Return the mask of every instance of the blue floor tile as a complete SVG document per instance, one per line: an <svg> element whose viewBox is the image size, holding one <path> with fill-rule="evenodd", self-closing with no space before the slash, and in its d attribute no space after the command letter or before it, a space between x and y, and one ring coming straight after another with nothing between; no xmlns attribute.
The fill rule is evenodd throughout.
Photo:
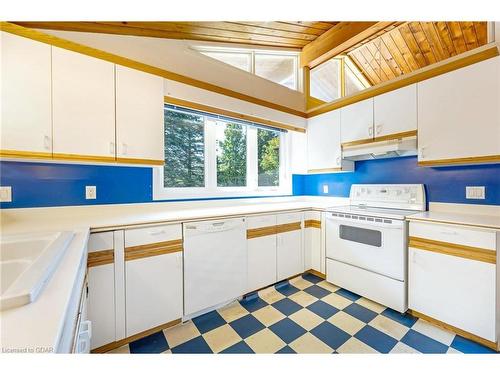
<svg viewBox="0 0 500 375"><path fill-rule="evenodd" d="M410 328L413 326L418 319L407 313L403 314L399 313L399 312L389 308L386 308L381 314L393 320Z"/></svg>
<svg viewBox="0 0 500 375"><path fill-rule="evenodd" d="M351 337L349 334L330 323L326 321L316 327L309 332L333 349L337 349L343 344Z"/></svg>
<svg viewBox="0 0 500 375"><path fill-rule="evenodd" d="M287 298L286 298L272 304L273 307L277 309L284 314L288 316L302 309L302 306L291 300Z"/></svg>
<svg viewBox="0 0 500 375"><path fill-rule="evenodd" d="M490 353L492 354L497 352L489 348L472 341L460 336L456 335L453 341L450 346L455 349L461 352L471 354L483 354Z"/></svg>
<svg viewBox="0 0 500 375"><path fill-rule="evenodd" d="M309 273L302 275L302 278L306 280L315 284L319 282L323 281L323 279L317 276L310 273Z"/></svg>
<svg viewBox="0 0 500 375"><path fill-rule="evenodd" d="M328 319L339 311L338 309L320 300L319 300L306 307L306 308L324 319Z"/></svg>
<svg viewBox="0 0 500 375"><path fill-rule="evenodd" d="M275 289L282 294L286 296L289 296L296 293L296 292L300 291L299 289L291 285L288 281L286 281L276 284Z"/></svg>
<svg viewBox="0 0 500 375"><path fill-rule="evenodd" d="M196 326L200 332L202 334L226 324L226 321L219 315L217 311L213 311L208 313L207 313L193 319L193 322Z"/></svg>
<svg viewBox="0 0 500 375"><path fill-rule="evenodd" d="M442 354L447 352L448 346L441 343L431 338L416 331L410 329L400 341L422 353L431 354L433 353L438 354Z"/></svg>
<svg viewBox="0 0 500 375"><path fill-rule="evenodd" d="M288 345L284 347L283 348L276 352L276 354L296 354L296 352L291 348Z"/></svg>
<svg viewBox="0 0 500 375"><path fill-rule="evenodd" d="M315 296L316 298L320 299L332 293L329 291L317 285L313 285L303 290L306 292L311 295Z"/></svg>
<svg viewBox="0 0 500 375"><path fill-rule="evenodd" d="M376 350L381 353L389 353L392 348L397 344L397 340L376 329L372 327L367 325L353 336Z"/></svg>
<svg viewBox="0 0 500 375"><path fill-rule="evenodd" d="M373 311L355 303L352 303L352 304L343 309L343 311L356 318L366 323L368 323L378 315L378 314Z"/></svg>
<svg viewBox="0 0 500 375"><path fill-rule="evenodd" d="M130 353L136 354L139 353L145 354L150 353L161 353L170 348L169 347L167 341L162 331L153 334L130 343L129 344Z"/></svg>
<svg viewBox="0 0 500 375"><path fill-rule="evenodd" d="M305 329L290 319L286 318L270 326L269 329L282 339L285 343L289 344L290 343L307 332Z"/></svg>
<svg viewBox="0 0 500 375"><path fill-rule="evenodd" d="M268 305L268 303L263 300L259 297L258 298L258 294L255 294L250 297L246 297L240 301L240 305L244 307L245 309L251 313L252 313Z"/></svg>
<svg viewBox="0 0 500 375"><path fill-rule="evenodd" d="M265 328L265 326L251 314L249 314L238 319L228 324L238 333L240 337L244 339Z"/></svg>
<svg viewBox="0 0 500 375"><path fill-rule="evenodd" d="M342 288L339 288L335 293L353 301L357 301L361 296L355 293L354 293Z"/></svg>
<svg viewBox="0 0 500 375"><path fill-rule="evenodd" d="M210 354L213 353L209 346L201 335L197 337L177 346L172 349L172 353L177 354L202 354L206 353Z"/></svg>
<svg viewBox="0 0 500 375"><path fill-rule="evenodd" d="M245 341L240 341L240 342L226 349L221 352L223 354L250 354L254 353L252 349L247 345Z"/></svg>

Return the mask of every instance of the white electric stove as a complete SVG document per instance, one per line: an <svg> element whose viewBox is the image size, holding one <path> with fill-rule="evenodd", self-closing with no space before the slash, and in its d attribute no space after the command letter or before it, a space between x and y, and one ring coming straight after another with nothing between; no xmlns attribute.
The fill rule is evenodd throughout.
<svg viewBox="0 0 500 375"><path fill-rule="evenodd" d="M326 271L327 281L401 312L407 311L407 226L406 217L425 210L426 204L424 186L420 184L402 185L398 184L378 185L369 185L353 184L350 191L350 206L331 207L326 214Z"/></svg>

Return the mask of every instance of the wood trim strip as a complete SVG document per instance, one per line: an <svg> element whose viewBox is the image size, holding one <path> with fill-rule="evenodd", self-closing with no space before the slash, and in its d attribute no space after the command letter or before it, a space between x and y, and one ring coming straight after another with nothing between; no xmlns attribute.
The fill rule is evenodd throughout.
<svg viewBox="0 0 500 375"><path fill-rule="evenodd" d="M89 268L102 265L115 263L114 262L114 250L104 250L100 251L90 252L88 253L87 262L87 267Z"/></svg>
<svg viewBox="0 0 500 375"><path fill-rule="evenodd" d="M276 228L276 233L283 233L291 231L299 230L303 229L302 228L301 222L292 222L294 223L289 223L277 225Z"/></svg>
<svg viewBox="0 0 500 375"><path fill-rule="evenodd" d="M483 338L454 326L451 325L429 316L413 310L408 310L408 313L412 315L417 318L420 318L433 324L453 332L473 341L490 348L496 351L499 351L496 343Z"/></svg>
<svg viewBox="0 0 500 375"><path fill-rule="evenodd" d="M413 247L422 250L448 255L474 260L494 264L496 264L496 251L487 249L445 242L410 236L409 239L409 247Z"/></svg>
<svg viewBox="0 0 500 375"><path fill-rule="evenodd" d="M247 239L251 239L266 236L273 235L277 234L277 227L275 226L266 226L268 227L264 227L249 229L247 229Z"/></svg>
<svg viewBox="0 0 500 375"><path fill-rule="evenodd" d="M326 280L326 275L320 272L313 269L309 269L311 270L306 271L306 273L308 272L325 280Z"/></svg>
<svg viewBox="0 0 500 375"><path fill-rule="evenodd" d="M324 173L337 172L342 171L342 168L336 167L337 168L332 168L314 169L310 169L306 172L311 173Z"/></svg>
<svg viewBox="0 0 500 375"><path fill-rule="evenodd" d="M48 34L32 29L24 27L8 22L0 22L0 30L47 44L93 57L113 63L162 77L171 80L213 92L245 101L283 112L302 117L306 117L305 112L261 99L213 84L176 73L124 57L90 47Z"/></svg>
<svg viewBox="0 0 500 375"><path fill-rule="evenodd" d="M349 147L366 144L370 144L378 142L401 139L411 137L417 136L417 130L407 131L403 132L390 134L383 136L347 142L341 144L342 148Z"/></svg>
<svg viewBox="0 0 500 375"><path fill-rule="evenodd" d="M307 228L316 228L320 229L321 227L321 222L320 220L316 220L312 219L310 220L305 220L304 223L304 227Z"/></svg>
<svg viewBox="0 0 500 375"><path fill-rule="evenodd" d="M7 150L0 150L0 157L11 158L26 158L47 159L52 159L52 153L50 152L35 152L27 151Z"/></svg>
<svg viewBox="0 0 500 375"><path fill-rule="evenodd" d="M418 166L441 166L455 164L463 164L486 163L500 163L500 155L488 155L486 156L469 157L459 158L445 159L429 160L421 161L423 160L418 161Z"/></svg>
<svg viewBox="0 0 500 375"><path fill-rule="evenodd" d="M152 165L157 165L162 166L165 164L165 160L146 159L130 158L124 158L120 157L115 159L117 163L130 164Z"/></svg>
<svg viewBox="0 0 500 375"><path fill-rule="evenodd" d="M57 153L53 153L53 159L56 160L68 160L81 161L104 162L116 162L116 158L113 156L101 156L85 155L73 154Z"/></svg>
<svg viewBox="0 0 500 375"><path fill-rule="evenodd" d="M172 253L183 251L183 242L181 238L177 240L166 241L149 244L127 247L125 249L125 261L135 260L138 259L155 256Z"/></svg>
<svg viewBox="0 0 500 375"><path fill-rule="evenodd" d="M176 98L169 96L165 96L164 99L165 103L181 106L202 111L221 115L234 118L258 123L276 128L304 133L306 132L306 129L295 126L269 120L249 115L242 114L240 113L206 105Z"/></svg>
<svg viewBox="0 0 500 375"><path fill-rule="evenodd" d="M450 58L446 59L442 61L400 76L394 79L378 84L354 94L322 105L307 111L307 119L354 103L403 87L458 69L498 56L499 52L497 45L494 42L486 45Z"/></svg>
<svg viewBox="0 0 500 375"><path fill-rule="evenodd" d="M96 348L91 351L93 353L105 353L109 351L120 347L124 345L137 340L148 336L154 333L158 332L176 325L181 323L182 320L180 318L161 325L147 330L121 340L106 344L100 347Z"/></svg>

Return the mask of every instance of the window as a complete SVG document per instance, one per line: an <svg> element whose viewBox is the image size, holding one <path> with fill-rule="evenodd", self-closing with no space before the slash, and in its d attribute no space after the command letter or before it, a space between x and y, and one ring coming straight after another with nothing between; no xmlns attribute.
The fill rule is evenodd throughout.
<svg viewBox="0 0 500 375"><path fill-rule="evenodd" d="M294 52L282 52L244 49L203 47L200 47L196 49L202 54L256 75L294 90L298 90L298 74L299 70L298 65L298 54Z"/></svg>
<svg viewBox="0 0 500 375"><path fill-rule="evenodd" d="M331 59L310 70L310 96L321 100L325 102L330 102L344 96L350 95L366 88L371 87L369 83L351 59L347 56L339 56Z"/></svg>
<svg viewBox="0 0 500 375"><path fill-rule="evenodd" d="M203 187L205 182L204 172L205 168L204 161L205 157L204 146L204 120L203 116L171 110L165 110L164 122L165 134L165 150L164 187Z"/></svg>
<svg viewBox="0 0 500 375"><path fill-rule="evenodd" d="M172 105L165 105L164 127L165 133L165 166L156 168L153 175L154 199L171 199L201 197L275 195L291 194L291 177L285 166L287 145L289 141L287 132L250 122L197 111Z"/></svg>

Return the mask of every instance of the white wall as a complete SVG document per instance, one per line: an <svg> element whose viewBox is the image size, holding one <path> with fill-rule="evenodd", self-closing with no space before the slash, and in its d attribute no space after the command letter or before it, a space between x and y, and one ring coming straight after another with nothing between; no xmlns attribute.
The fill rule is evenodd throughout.
<svg viewBox="0 0 500 375"><path fill-rule="evenodd" d="M303 93L288 88L208 57L192 49L187 41L181 40L93 33L47 30L39 30L39 31L112 53L180 74L213 84L238 92L305 112L305 105Z"/></svg>

